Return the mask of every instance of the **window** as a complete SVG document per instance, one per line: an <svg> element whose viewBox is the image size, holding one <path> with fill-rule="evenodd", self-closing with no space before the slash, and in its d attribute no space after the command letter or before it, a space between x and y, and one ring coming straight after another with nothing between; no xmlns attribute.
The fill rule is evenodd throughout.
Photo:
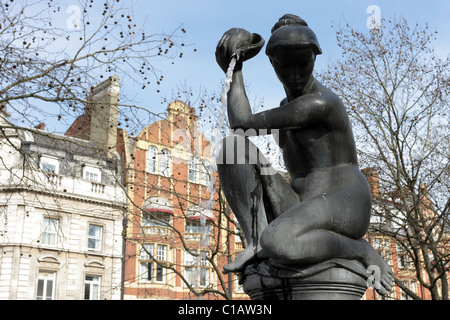
<svg viewBox="0 0 450 320"><path fill-rule="evenodd" d="M150 211L144 211L143 213L141 226L145 234L170 235L172 230L169 228L171 225L172 217L171 213L166 212Z"/></svg>
<svg viewBox="0 0 450 320"><path fill-rule="evenodd" d="M171 155L169 150L165 149L164 148L161 152L160 165L160 174L166 177L170 177L172 172L171 171Z"/></svg>
<svg viewBox="0 0 450 320"><path fill-rule="evenodd" d="M85 166L83 170L83 177L86 181L87 180L94 182L101 182L101 170L98 168L87 166Z"/></svg>
<svg viewBox="0 0 450 320"><path fill-rule="evenodd" d="M90 275L86 275L85 280L85 286L84 299L87 300L100 300L101 277L99 276Z"/></svg>
<svg viewBox="0 0 450 320"><path fill-rule="evenodd" d="M148 260L152 260L153 259L154 249L154 245L152 244L144 244L141 246L140 259L141 260L140 267L140 279L144 281L152 281L153 271L153 261L149 262Z"/></svg>
<svg viewBox="0 0 450 320"><path fill-rule="evenodd" d="M207 268L200 268L200 275L199 284L201 287L205 287L209 285L210 282L209 277L209 269Z"/></svg>
<svg viewBox="0 0 450 320"><path fill-rule="evenodd" d="M201 167L201 184L206 185L208 185L209 184L211 179L210 170L210 162L206 160L204 160Z"/></svg>
<svg viewBox="0 0 450 320"><path fill-rule="evenodd" d="M151 282L153 279L153 274L154 272L153 267L154 263L152 262L141 262L140 265L141 269L140 270L140 278L142 281Z"/></svg>
<svg viewBox="0 0 450 320"><path fill-rule="evenodd" d="M405 249L402 245L397 244L397 255L398 267L402 269L409 268L409 269L413 269L414 268L414 264L413 260L409 257Z"/></svg>
<svg viewBox="0 0 450 320"><path fill-rule="evenodd" d="M211 179L210 170L210 162L207 160L202 159L201 161L196 157L191 157L191 158L188 165L188 171L189 169L188 175L189 181L195 183L200 183L204 185L208 185Z"/></svg>
<svg viewBox="0 0 450 320"><path fill-rule="evenodd" d="M91 224L89 224L88 239L88 250L99 251L101 251L102 235L102 226L95 225Z"/></svg>
<svg viewBox="0 0 450 320"><path fill-rule="evenodd" d="M406 288L410 290L414 293L418 293L416 291L416 284L413 282L405 281L401 281L402 285L406 287ZM406 292L402 290L401 293L401 300L410 300L411 298Z"/></svg>
<svg viewBox="0 0 450 320"><path fill-rule="evenodd" d="M167 246L165 245L157 245L157 252L156 257L158 261L167 261ZM164 282L165 274L165 268L162 266L158 264L156 266L156 282Z"/></svg>
<svg viewBox="0 0 450 320"><path fill-rule="evenodd" d="M52 158L43 156L40 160L40 169L45 172L56 173L54 174L59 174L59 160L55 158Z"/></svg>
<svg viewBox="0 0 450 320"><path fill-rule="evenodd" d="M143 260L149 260L153 259L154 249L154 245L152 244L144 244L141 246L140 259Z"/></svg>
<svg viewBox="0 0 450 320"><path fill-rule="evenodd" d="M141 281L147 282L151 282L162 283L166 281L166 268L164 267L164 263L169 262L169 255L168 246L166 245L157 244L156 246L153 244L144 244L141 246L140 259L140 277ZM157 263L152 259L156 257ZM154 251L156 248L156 252Z"/></svg>
<svg viewBox="0 0 450 320"><path fill-rule="evenodd" d="M38 275L37 282L37 292L36 299L39 300L54 300L55 298L55 283L56 273L51 271L44 271L40 270Z"/></svg>
<svg viewBox="0 0 450 320"><path fill-rule="evenodd" d="M59 219L55 218L51 218L45 217L44 220L43 225L43 229L42 238L41 240L44 245L56 246L57 244L57 239L59 224Z"/></svg>
<svg viewBox="0 0 450 320"><path fill-rule="evenodd" d="M158 264L156 266L156 276L155 281L161 283L165 281L165 268L162 266Z"/></svg>
<svg viewBox="0 0 450 320"><path fill-rule="evenodd" d="M156 257L158 261L166 261L167 259L167 246L165 245L157 245L157 253Z"/></svg>
<svg viewBox="0 0 450 320"><path fill-rule="evenodd" d="M189 162L188 167L189 172L188 173L188 177L190 182L198 183L199 181L199 162L198 158L192 156Z"/></svg>
<svg viewBox="0 0 450 320"><path fill-rule="evenodd" d="M210 265L207 259L209 256L209 251L200 251L200 256L195 256L196 250L191 250L193 254L187 251L185 253L185 277L191 285L198 285L202 287L207 287L210 283Z"/></svg>
<svg viewBox="0 0 450 320"><path fill-rule="evenodd" d="M244 290L242 284L240 282L239 277L236 276L234 277L235 281L235 292L238 293L244 293Z"/></svg>
<svg viewBox="0 0 450 320"><path fill-rule="evenodd" d="M203 226L200 222L199 219L186 219L185 232L187 234L193 234L191 235L199 234L201 235L206 234L206 235L210 233L210 225L206 222Z"/></svg>
<svg viewBox="0 0 450 320"><path fill-rule="evenodd" d="M157 162L158 158L157 157L158 151L156 147L152 146L150 146L147 151L147 172L152 173L157 173Z"/></svg>
<svg viewBox="0 0 450 320"><path fill-rule="evenodd" d="M378 238L374 238L373 241L373 245L374 249L378 251L381 250L382 250L382 239Z"/></svg>

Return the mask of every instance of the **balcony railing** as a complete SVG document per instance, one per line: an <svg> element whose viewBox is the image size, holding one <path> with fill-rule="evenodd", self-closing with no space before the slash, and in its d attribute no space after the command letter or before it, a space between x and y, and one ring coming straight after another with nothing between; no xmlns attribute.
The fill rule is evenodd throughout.
<svg viewBox="0 0 450 320"><path fill-rule="evenodd" d="M185 240L188 241L195 241L193 242L205 241L204 245L205 244L209 244L210 243L212 238L210 234L206 235L205 235L202 233L185 233L184 236Z"/></svg>
<svg viewBox="0 0 450 320"><path fill-rule="evenodd" d="M103 200L126 203L125 190L118 185L109 185L74 177L61 175L50 172L37 172L33 174L30 185L36 188L43 188L52 192L56 191L74 195L75 196L80 196L90 198L94 198L97 200Z"/></svg>
<svg viewBox="0 0 450 320"><path fill-rule="evenodd" d="M167 227L157 226L146 226L148 227L143 227L143 231L145 235L155 235L159 236L172 237L174 236L174 232L171 228Z"/></svg>
<svg viewBox="0 0 450 320"><path fill-rule="evenodd" d="M52 172L46 172L45 175L47 179L47 183L55 187L61 187L62 181L62 176L54 173Z"/></svg>

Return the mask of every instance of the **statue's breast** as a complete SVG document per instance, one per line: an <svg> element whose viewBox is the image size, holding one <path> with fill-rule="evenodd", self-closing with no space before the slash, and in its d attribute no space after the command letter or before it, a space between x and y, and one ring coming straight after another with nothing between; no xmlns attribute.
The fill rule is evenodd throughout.
<svg viewBox="0 0 450 320"><path fill-rule="evenodd" d="M304 148L308 149L318 143L323 143L326 137L329 132L323 125L314 125L316 126L311 126L299 129L293 130L290 133L290 140L295 143L303 147Z"/></svg>
<svg viewBox="0 0 450 320"><path fill-rule="evenodd" d="M325 126L318 126L286 131L280 134L280 146L283 150L284 160L287 167L297 176L304 175L316 168L322 167L326 167L330 165L330 149L329 132Z"/></svg>

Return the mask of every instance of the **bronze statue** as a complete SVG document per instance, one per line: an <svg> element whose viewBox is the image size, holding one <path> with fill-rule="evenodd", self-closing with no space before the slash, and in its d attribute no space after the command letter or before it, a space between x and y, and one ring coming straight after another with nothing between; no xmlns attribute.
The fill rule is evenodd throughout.
<svg viewBox="0 0 450 320"><path fill-rule="evenodd" d="M253 114L245 91L242 70L243 62L255 56L265 44L260 36L238 28L231 29L224 34L217 47L216 60L225 72L232 58L237 59L227 100L228 118L232 129L262 131L278 134L279 145L283 152L284 161L291 177L290 184L279 174L262 174L262 169L269 162L258 150L257 163L248 162L240 164L230 160L230 149L234 158L243 153L246 160L252 157L251 150L257 150L249 139L233 134L224 139L221 153L218 159L218 172L224 193L246 236L248 246L235 260L224 268L224 272L242 272L251 265L264 261L273 269L286 269L323 263L332 259L356 260L366 268L375 265L380 269L378 292L384 294L393 287L393 274L389 266L363 237L368 230L371 207L371 196L368 182L359 169L352 128L344 106L338 97L314 78L313 71L316 58L322 52L316 36L304 20L295 15L287 14L280 18L273 28L266 48L266 52L277 76L285 90L286 96L276 108ZM237 149L237 139L245 139L246 150Z"/></svg>

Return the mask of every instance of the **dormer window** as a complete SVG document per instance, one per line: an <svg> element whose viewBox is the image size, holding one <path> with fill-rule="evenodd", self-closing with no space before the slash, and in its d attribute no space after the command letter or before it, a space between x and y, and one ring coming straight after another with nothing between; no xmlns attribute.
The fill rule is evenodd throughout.
<svg viewBox="0 0 450 320"><path fill-rule="evenodd" d="M101 170L98 168L93 167L89 166L85 166L83 169L83 177L86 181L87 180L94 182L100 182L101 180Z"/></svg>
<svg viewBox="0 0 450 320"><path fill-rule="evenodd" d="M56 173L54 174L59 174L59 160L56 158L49 157L45 156L42 156L40 160L40 169L45 172Z"/></svg>

